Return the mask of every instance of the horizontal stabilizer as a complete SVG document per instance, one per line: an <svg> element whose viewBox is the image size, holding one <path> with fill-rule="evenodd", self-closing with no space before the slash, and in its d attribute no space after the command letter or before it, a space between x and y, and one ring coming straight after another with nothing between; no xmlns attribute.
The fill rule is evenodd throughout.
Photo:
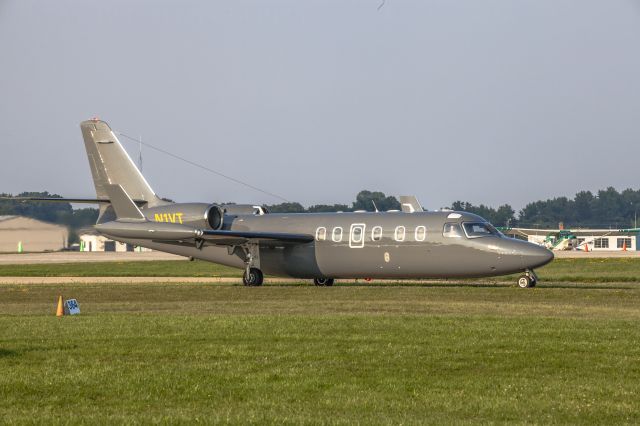
<svg viewBox="0 0 640 426"><path fill-rule="evenodd" d="M98 204L109 203L112 201L107 198L69 198L47 197L0 197L0 200L10 200L24 202L34 201L57 202L62 202L82 204ZM136 205L141 206L147 204L147 201L143 200L133 200Z"/></svg>

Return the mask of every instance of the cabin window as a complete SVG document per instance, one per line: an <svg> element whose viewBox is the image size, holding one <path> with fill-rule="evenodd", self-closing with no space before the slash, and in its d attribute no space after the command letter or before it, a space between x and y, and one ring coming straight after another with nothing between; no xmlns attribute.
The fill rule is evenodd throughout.
<svg viewBox="0 0 640 426"><path fill-rule="evenodd" d="M372 228L371 237L372 241L381 241L383 231L381 226L376 226Z"/></svg>
<svg viewBox="0 0 640 426"><path fill-rule="evenodd" d="M355 243L359 243L362 241L363 235L363 231L362 227L358 226L352 228L352 242Z"/></svg>
<svg viewBox="0 0 640 426"><path fill-rule="evenodd" d="M486 222L463 222L464 231L469 238L473 238L489 236L499 236L500 234L492 225Z"/></svg>
<svg viewBox="0 0 640 426"><path fill-rule="evenodd" d="M332 241L335 242L341 242L342 240L343 232L343 228L341 227L335 227L332 232Z"/></svg>
<svg viewBox="0 0 640 426"><path fill-rule="evenodd" d="M462 230L459 224L457 223L445 223L443 229L443 236L449 238L461 238L463 235Z"/></svg>
<svg viewBox="0 0 640 426"><path fill-rule="evenodd" d="M426 227L424 226L418 226L415 230L415 239L416 241L421 242L425 240L426 236Z"/></svg>
<svg viewBox="0 0 640 426"><path fill-rule="evenodd" d="M326 228L324 227L318 227L316 231L316 240L318 241L322 241L326 240Z"/></svg>
<svg viewBox="0 0 640 426"><path fill-rule="evenodd" d="M397 226L395 229L395 231L394 236L395 240L399 242L404 241L406 231L404 226Z"/></svg>

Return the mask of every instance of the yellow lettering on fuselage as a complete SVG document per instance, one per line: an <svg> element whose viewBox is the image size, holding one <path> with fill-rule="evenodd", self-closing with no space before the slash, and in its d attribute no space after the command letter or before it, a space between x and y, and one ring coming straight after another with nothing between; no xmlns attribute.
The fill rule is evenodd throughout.
<svg viewBox="0 0 640 426"><path fill-rule="evenodd" d="M177 212L175 213L167 213L157 214L159 213L154 214L154 221L159 222L176 223L176 222L181 224L183 223L183 219L182 219L184 214L181 212Z"/></svg>

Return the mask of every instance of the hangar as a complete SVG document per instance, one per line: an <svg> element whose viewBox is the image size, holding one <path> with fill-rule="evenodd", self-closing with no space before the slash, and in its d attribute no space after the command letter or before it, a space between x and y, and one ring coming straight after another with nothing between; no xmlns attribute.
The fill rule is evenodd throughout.
<svg viewBox="0 0 640 426"><path fill-rule="evenodd" d="M68 247L68 240L69 232L66 226L44 222L36 219L20 216L10 215L12 216L0 216L0 252L18 252L22 251L29 252L59 251Z"/></svg>

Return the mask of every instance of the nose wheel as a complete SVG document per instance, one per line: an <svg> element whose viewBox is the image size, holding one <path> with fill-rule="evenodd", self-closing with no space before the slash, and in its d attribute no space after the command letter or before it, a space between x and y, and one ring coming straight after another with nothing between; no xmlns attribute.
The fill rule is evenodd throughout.
<svg viewBox="0 0 640 426"><path fill-rule="evenodd" d="M525 271L524 275L520 276L517 283L520 288L530 288L535 287L538 281L538 278L536 274L532 270L529 270Z"/></svg>
<svg viewBox="0 0 640 426"><path fill-rule="evenodd" d="M314 284L317 286L332 286L334 283L334 279L328 278L315 278L314 280Z"/></svg>

